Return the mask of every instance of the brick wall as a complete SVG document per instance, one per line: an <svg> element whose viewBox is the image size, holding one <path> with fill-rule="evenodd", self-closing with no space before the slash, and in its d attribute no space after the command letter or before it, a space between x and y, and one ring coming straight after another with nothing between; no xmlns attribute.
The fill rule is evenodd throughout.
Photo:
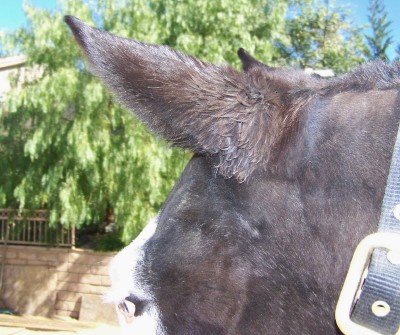
<svg viewBox="0 0 400 335"><path fill-rule="evenodd" d="M108 264L115 253L103 253L87 250L37 247L19 246L0 246L0 262L2 262L5 254L5 268L18 266L21 267L36 267L42 269L45 267L50 270L51 274L55 276L56 285L55 290L54 313L60 316L67 316L75 318L79 318L82 313L82 305L89 301L93 304L95 300L100 305L102 295L109 289L110 285L108 274ZM28 290L28 293L24 292L23 294L34 294ZM38 298L33 295L32 299Z"/></svg>

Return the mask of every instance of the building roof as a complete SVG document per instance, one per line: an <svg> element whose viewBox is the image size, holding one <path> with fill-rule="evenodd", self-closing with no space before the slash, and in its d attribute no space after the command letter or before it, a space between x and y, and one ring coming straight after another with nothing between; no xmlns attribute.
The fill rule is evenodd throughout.
<svg viewBox="0 0 400 335"><path fill-rule="evenodd" d="M21 66L25 64L27 60L27 57L24 55L16 55L18 56L13 56L0 58L0 71L5 69L17 67Z"/></svg>

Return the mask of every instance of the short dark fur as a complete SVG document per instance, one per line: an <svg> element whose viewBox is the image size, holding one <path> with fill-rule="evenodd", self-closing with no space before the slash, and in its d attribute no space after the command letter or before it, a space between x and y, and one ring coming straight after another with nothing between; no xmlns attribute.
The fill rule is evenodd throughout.
<svg viewBox="0 0 400 335"><path fill-rule="evenodd" d="M93 70L126 106L130 108L159 135L174 143L197 153L191 161L161 210L156 232L146 247L146 261L140 269L141 282L154 294L154 303L160 310L165 334L340 334L334 323L334 307L354 249L360 240L376 228L400 112L400 64L389 65L381 62L364 65L341 77L326 79L308 75L299 70L272 68L261 63L241 49L238 54L243 63L243 72L238 72L228 67L209 65L164 46L149 45L117 37L85 25L75 18L67 17L66 21L85 52ZM219 175L213 174L213 167L218 167Z"/></svg>

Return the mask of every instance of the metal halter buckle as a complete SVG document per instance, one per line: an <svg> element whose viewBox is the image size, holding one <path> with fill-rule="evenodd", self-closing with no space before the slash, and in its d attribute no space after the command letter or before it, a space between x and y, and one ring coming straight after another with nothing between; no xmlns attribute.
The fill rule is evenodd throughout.
<svg viewBox="0 0 400 335"><path fill-rule="evenodd" d="M341 331L346 335L381 335L381 334L352 321L350 317L353 308L360 295L363 283L368 273L368 267L373 250L377 248L389 249L388 255L392 255L394 262L400 261L400 234L392 233L376 233L367 236L360 242L355 251L337 304L335 315L337 324ZM385 308L391 308L383 304L376 304L377 312L383 313ZM400 328L397 334L400 335Z"/></svg>

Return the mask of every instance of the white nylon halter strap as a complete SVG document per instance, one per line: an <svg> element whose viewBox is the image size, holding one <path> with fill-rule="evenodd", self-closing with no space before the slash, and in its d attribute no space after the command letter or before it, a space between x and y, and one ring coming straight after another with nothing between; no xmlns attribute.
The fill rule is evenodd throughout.
<svg viewBox="0 0 400 335"><path fill-rule="evenodd" d="M352 262L356 268L365 261L363 275L360 274L359 282L353 296L349 297L342 296L349 294L345 284L337 307L336 316L339 327L346 335L364 335L371 334L400 335L400 128L399 128L393 152L384 198L382 203L380 220L378 226L378 233L368 236L366 241L361 243L359 250L364 249L364 261L359 259L360 253L356 252ZM347 281L353 281L358 278L349 278L355 274L350 267ZM344 307L346 299L352 303Z"/></svg>

